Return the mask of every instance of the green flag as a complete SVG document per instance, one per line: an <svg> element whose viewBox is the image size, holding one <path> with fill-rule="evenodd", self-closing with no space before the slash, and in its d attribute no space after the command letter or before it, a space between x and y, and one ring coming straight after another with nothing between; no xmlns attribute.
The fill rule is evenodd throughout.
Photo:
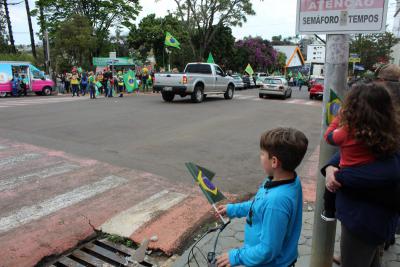
<svg viewBox="0 0 400 267"><path fill-rule="evenodd" d="M174 38L169 32L166 32L165 43L166 46L169 46L174 47L180 49L180 45L179 41Z"/></svg>
<svg viewBox="0 0 400 267"><path fill-rule="evenodd" d="M291 78L293 75L292 71L289 71L288 76Z"/></svg>
<svg viewBox="0 0 400 267"><path fill-rule="evenodd" d="M210 204L214 204L226 198L219 190L211 181L215 175L215 173L203 167L197 165L193 163L189 162L190 163L185 163L186 166L189 171L193 177L195 181L200 187L200 188L206 197Z"/></svg>
<svg viewBox="0 0 400 267"><path fill-rule="evenodd" d="M210 51L208 58L207 63L215 63L214 59L211 52Z"/></svg>
<svg viewBox="0 0 400 267"><path fill-rule="evenodd" d="M254 72L250 64L248 64L245 70L249 75L253 75L254 73Z"/></svg>
<svg viewBox="0 0 400 267"><path fill-rule="evenodd" d="M124 76L124 82L126 89L128 93L132 93L134 90L138 88L136 77L136 73L132 70L129 70Z"/></svg>
<svg viewBox="0 0 400 267"><path fill-rule="evenodd" d="M303 77L301 73L302 72L298 72L297 77L298 79L302 79Z"/></svg>
<svg viewBox="0 0 400 267"><path fill-rule="evenodd" d="M334 90L330 89L329 100L327 104L326 105L326 115L325 113L326 125L328 126L339 113L340 108L342 104L341 100L339 98Z"/></svg>

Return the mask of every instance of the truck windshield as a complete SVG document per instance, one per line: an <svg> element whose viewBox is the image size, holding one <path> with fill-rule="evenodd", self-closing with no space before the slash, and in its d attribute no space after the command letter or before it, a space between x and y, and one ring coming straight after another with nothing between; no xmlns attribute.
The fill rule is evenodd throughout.
<svg viewBox="0 0 400 267"><path fill-rule="evenodd" d="M211 67L210 65L204 64L190 64L189 66L188 64L185 70L185 73L191 73L208 74L212 74Z"/></svg>

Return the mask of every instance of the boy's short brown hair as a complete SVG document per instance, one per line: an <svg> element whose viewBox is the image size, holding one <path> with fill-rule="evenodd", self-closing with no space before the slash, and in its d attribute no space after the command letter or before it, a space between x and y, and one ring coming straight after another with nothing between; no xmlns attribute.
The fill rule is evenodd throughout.
<svg viewBox="0 0 400 267"><path fill-rule="evenodd" d="M281 127L274 129L270 130L262 134L260 141L260 146L261 150L268 152L270 159L274 156L281 162L281 166L283 170L290 171L294 171L298 166L301 162L307 150L308 144L308 140L304 133L300 131L293 128L287 128Z"/></svg>

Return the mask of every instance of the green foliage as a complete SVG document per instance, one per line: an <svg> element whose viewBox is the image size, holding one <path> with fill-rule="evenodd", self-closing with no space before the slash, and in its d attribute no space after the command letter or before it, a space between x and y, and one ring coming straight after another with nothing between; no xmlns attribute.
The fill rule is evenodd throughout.
<svg viewBox="0 0 400 267"><path fill-rule="evenodd" d="M94 55L106 54L112 46L109 40L109 31L111 27L120 26L131 27L133 22L141 9L139 1L135 0L53 0L38 0L36 5L41 6L46 10L45 15L47 19L47 24L45 25L48 29L53 40L55 37L55 32L59 29L59 25L70 18L77 15L87 19L92 29L92 35L96 37L96 50L94 51ZM33 9L33 13L37 13L37 11Z"/></svg>
<svg viewBox="0 0 400 267"><path fill-rule="evenodd" d="M190 54L189 39L184 25L177 18L170 14L162 18L157 18L154 14L150 14L141 20L137 28L136 26L131 27L128 37L129 46L138 51L139 60L145 62L151 51L155 55L156 62L159 67L167 64L168 60L168 55L165 53L164 48L165 32L170 32L181 44L181 49L169 48L172 52L171 59L172 66L181 69L185 63L190 59L188 55Z"/></svg>
<svg viewBox="0 0 400 267"><path fill-rule="evenodd" d="M281 52L278 52L277 64L277 68L279 69L283 69L286 65L286 62L287 58L285 54Z"/></svg>
<svg viewBox="0 0 400 267"><path fill-rule="evenodd" d="M14 54L2 53L4 54L0 54L0 61L26 61L30 62L35 65L36 64L36 60L35 59L31 54L21 53Z"/></svg>
<svg viewBox="0 0 400 267"><path fill-rule="evenodd" d="M122 237L117 235L110 235L106 234L106 238L111 242L118 244L124 245L131 248L137 249L138 247L133 241L127 238Z"/></svg>
<svg viewBox="0 0 400 267"><path fill-rule="evenodd" d="M357 35L351 40L350 47L350 53L356 53L360 55L361 60L361 64L365 66L365 69L373 69L375 64L380 62L387 63L390 59L391 48L398 42L393 33L386 32L382 34L361 34Z"/></svg>
<svg viewBox="0 0 400 267"><path fill-rule="evenodd" d="M6 25L5 12L3 8L4 5L2 1L0 3L0 53L10 53L11 51L11 47L8 45Z"/></svg>
<svg viewBox="0 0 400 267"><path fill-rule="evenodd" d="M203 60L206 55L210 45L213 42L219 28L219 27L242 26L242 22L246 22L246 16L255 14L252 4L250 0L214 0L204 1L182 0L174 0L177 6L177 14L178 16L184 24L190 38L190 42L194 56L199 60Z"/></svg>
<svg viewBox="0 0 400 267"><path fill-rule="evenodd" d="M77 65L81 66L87 69L91 65L90 58L91 52L95 49L96 43L96 39L92 34L93 30L87 18L79 15L75 15L70 18L60 23L54 34L54 56L56 57L57 69L70 69L72 66Z"/></svg>

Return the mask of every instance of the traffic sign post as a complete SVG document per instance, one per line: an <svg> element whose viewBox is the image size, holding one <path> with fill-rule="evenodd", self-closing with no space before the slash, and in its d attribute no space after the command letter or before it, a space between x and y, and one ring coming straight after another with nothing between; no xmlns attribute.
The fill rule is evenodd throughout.
<svg viewBox="0 0 400 267"><path fill-rule="evenodd" d="M325 74L323 105L322 136L328 126L327 114L330 100L330 92L334 91L339 98L343 100L348 87L347 84L348 62L353 62L353 69L355 63L360 61L359 55L352 55L349 60L349 34L364 33L380 33L385 32L388 0L298 0L297 5L296 30L296 34L327 34L325 65ZM311 267L331 267L334 250L336 227L336 222L326 222L321 219L321 214L323 210L323 197L325 189L325 178L319 173L317 176L317 196L314 217L312 248L312 252L310 264ZM334 147L328 145L322 137L320 143L319 169L323 167L333 155L336 150Z"/></svg>

